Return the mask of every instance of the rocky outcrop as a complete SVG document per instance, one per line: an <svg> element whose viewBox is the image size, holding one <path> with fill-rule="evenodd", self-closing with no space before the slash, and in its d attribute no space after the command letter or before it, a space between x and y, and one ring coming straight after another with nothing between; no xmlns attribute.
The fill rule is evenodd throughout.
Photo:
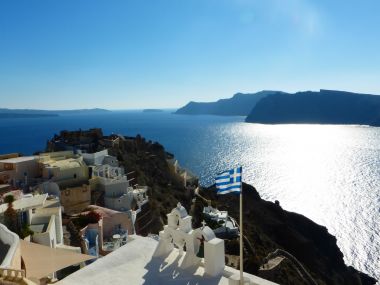
<svg viewBox="0 0 380 285"><path fill-rule="evenodd" d="M191 206L191 202L192 196L190 191L184 187L183 178L175 172L174 167L168 162L174 156L166 152L163 146L156 142L148 141L143 138L139 134L135 137L125 137L116 145L109 150L110 154L116 156L123 166L129 171L134 171L128 178L134 178L133 183L149 186L149 210L144 217L143 221L144 227L140 227L140 234L154 233L158 233L166 222L168 210L176 207L177 203L181 202L188 210Z"/></svg>
<svg viewBox="0 0 380 285"><path fill-rule="evenodd" d="M321 90L318 92L300 92L293 94L276 93L268 96L259 101L252 110L246 119L246 122L270 124L298 124L302 123L319 124L354 124L380 126L380 96L328 90Z"/></svg>

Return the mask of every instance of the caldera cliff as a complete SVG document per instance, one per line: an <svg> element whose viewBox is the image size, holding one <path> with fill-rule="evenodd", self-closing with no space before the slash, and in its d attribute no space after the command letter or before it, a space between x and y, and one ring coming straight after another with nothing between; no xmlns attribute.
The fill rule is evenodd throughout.
<svg viewBox="0 0 380 285"><path fill-rule="evenodd" d="M247 117L245 122L269 124L352 124L380 126L380 96L339 91L327 90L321 90L318 92L309 91L292 94L278 93L267 96L258 102Z"/></svg>

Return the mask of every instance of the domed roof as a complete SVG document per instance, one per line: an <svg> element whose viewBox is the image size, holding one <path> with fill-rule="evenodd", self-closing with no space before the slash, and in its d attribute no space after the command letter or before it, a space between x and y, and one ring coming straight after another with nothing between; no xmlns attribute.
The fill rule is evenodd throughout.
<svg viewBox="0 0 380 285"><path fill-rule="evenodd" d="M202 234L206 241L209 241L215 238L216 238L215 234L211 228L207 226L206 226L202 229Z"/></svg>
<svg viewBox="0 0 380 285"><path fill-rule="evenodd" d="M176 209L175 207L172 211L172 213L176 213L180 218L184 218L184 217L188 216L187 210L180 204L182 203L178 203Z"/></svg>

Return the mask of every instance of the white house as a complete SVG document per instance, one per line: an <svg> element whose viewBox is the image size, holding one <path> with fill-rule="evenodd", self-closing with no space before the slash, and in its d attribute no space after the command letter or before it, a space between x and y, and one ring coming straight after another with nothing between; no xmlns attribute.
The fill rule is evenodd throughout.
<svg viewBox="0 0 380 285"><path fill-rule="evenodd" d="M14 157L0 160L0 184L8 184L15 185L24 184L24 185L28 184L30 179L37 177L39 174L39 170L37 158L34 156L24 156L22 157Z"/></svg>
<svg viewBox="0 0 380 285"><path fill-rule="evenodd" d="M133 200L135 196L133 192L133 188L130 185L126 175L125 176L123 168L119 167L115 167L108 165L101 165L93 168L92 178L90 182L93 188L95 188L105 193L105 197L104 199L106 207L114 210L121 211L127 211L131 209Z"/></svg>
<svg viewBox="0 0 380 285"><path fill-rule="evenodd" d="M55 207L51 208L40 208L33 210L29 210L28 215L29 222L30 228L34 233L32 236L32 241L39 244L55 248L63 243L62 217L61 212L61 207Z"/></svg>
<svg viewBox="0 0 380 285"><path fill-rule="evenodd" d="M61 187L67 187L80 185L87 182L89 178L89 171L88 167L81 156L75 154L71 151L61 151L63 152L45 153L40 155L39 160L43 178L50 181L55 182Z"/></svg>

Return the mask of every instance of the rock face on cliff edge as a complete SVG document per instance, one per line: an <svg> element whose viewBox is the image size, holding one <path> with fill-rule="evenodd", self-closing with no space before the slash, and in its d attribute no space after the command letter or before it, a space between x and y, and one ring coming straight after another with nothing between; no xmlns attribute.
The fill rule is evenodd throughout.
<svg viewBox="0 0 380 285"><path fill-rule="evenodd" d="M380 126L380 96L328 90L321 90L317 92L310 91L291 94L278 93L267 96L259 101L252 110L246 119L246 122L270 124L354 124Z"/></svg>
<svg viewBox="0 0 380 285"><path fill-rule="evenodd" d="M286 250L298 259L309 272L318 284L375 284L376 280L350 266L346 266L343 259L343 255L336 243L336 239L333 235L329 234L326 228L299 214L286 211L274 203L261 199L255 188L249 185L243 184L244 204L244 231L255 251L254 255L247 254L244 262L246 271L256 274L265 257L278 248ZM239 214L239 197L232 195L215 195L215 188L211 187L202 192L202 196L215 200L216 206L221 210L227 210L231 216L238 220ZM300 282L298 276L289 276L285 273L293 271L284 269L282 273L283 276L273 278L272 280L281 284L305 284Z"/></svg>
<svg viewBox="0 0 380 285"><path fill-rule="evenodd" d="M175 114L198 115L207 115L234 116L247 116L259 100L271 94L278 93L282 92L270 91L262 91L257 93L249 94L237 93L231 98L225 99L221 99L216 102L190 102L186 105L175 112Z"/></svg>

